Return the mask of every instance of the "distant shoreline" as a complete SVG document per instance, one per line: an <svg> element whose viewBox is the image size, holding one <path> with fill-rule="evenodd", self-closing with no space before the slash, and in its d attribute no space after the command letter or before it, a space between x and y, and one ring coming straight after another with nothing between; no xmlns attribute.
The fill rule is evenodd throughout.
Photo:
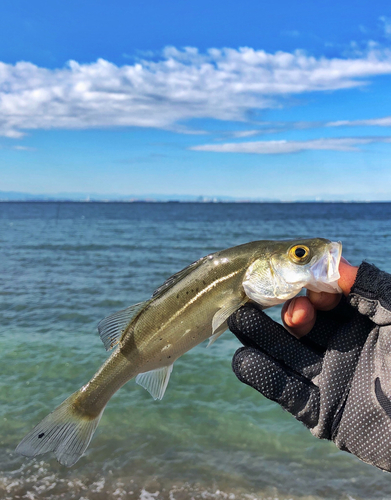
<svg viewBox="0 0 391 500"><path fill-rule="evenodd" d="M390 204L391 200L379 200L381 201L373 200L364 201L362 200L303 200L287 201L281 200L259 201L246 200L232 201L219 200L217 201L175 200L120 200L70 200L64 199L34 200L0 200L1 205L10 203L19 204L23 203L46 204L54 203L81 204L195 204L199 205L218 204L234 205L243 204Z"/></svg>

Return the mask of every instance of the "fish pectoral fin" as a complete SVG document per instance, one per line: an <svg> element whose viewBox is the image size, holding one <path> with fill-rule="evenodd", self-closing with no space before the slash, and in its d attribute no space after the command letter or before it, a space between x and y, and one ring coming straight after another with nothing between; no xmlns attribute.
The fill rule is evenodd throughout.
<svg viewBox="0 0 391 500"><path fill-rule="evenodd" d="M136 378L136 382L148 391L156 401L156 399L162 400L167 387L173 367L172 363L171 365L154 370L144 373L140 373Z"/></svg>
<svg viewBox="0 0 391 500"><path fill-rule="evenodd" d="M220 336L228 329L227 321L224 321L217 329L213 334L213 335L209 337L209 341L206 347L207 348L209 348L217 339Z"/></svg>
<svg viewBox="0 0 391 500"><path fill-rule="evenodd" d="M243 295L235 300L228 301L225 305L220 308L215 314L212 321L212 335L209 339L208 347L210 347L217 339L227 328L227 324L226 321L230 315L236 311L249 300L248 297Z"/></svg>
<svg viewBox="0 0 391 500"><path fill-rule="evenodd" d="M122 336L126 328L130 322L139 311L144 308L147 302L142 302L112 314L101 320L98 325L98 331L105 348L107 351L111 349L120 342Z"/></svg>

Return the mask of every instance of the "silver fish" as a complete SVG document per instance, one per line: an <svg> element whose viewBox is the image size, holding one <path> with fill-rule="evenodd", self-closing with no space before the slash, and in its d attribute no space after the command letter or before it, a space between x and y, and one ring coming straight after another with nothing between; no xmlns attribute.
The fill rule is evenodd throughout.
<svg viewBox="0 0 391 500"><path fill-rule="evenodd" d="M15 451L30 458L53 450L60 463L70 466L77 462L89 444L107 403L116 391L132 378L149 391L156 400L163 398L175 360L193 347L209 338L209 346L227 329L226 319L250 299L264 308L281 303L294 296L304 287L312 290L338 293L339 264L342 248L341 244L318 238L314 239L287 241L256 241L217 252L202 258L171 277L153 293L151 299L110 315L99 323L98 329L106 350L118 347L87 384L70 396L42 421L21 441Z"/></svg>

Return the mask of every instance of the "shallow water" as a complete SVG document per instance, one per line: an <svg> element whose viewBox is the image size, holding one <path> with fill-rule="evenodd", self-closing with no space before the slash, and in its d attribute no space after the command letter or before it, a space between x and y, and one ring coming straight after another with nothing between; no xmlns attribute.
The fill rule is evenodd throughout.
<svg viewBox="0 0 391 500"><path fill-rule="evenodd" d="M72 392L86 382L107 356L96 330L97 321L112 312L149 297L152 291L170 275L200 257L213 251L253 240L320 236L343 241L345 257L354 264L366 259L391 273L391 204L188 204L0 203L0 343L0 498L57 499L102 499L113 498L153 500L265 498L282 499L391 499L391 474L386 474L335 448L334 444L317 440L299 423L277 406L237 381L230 368L231 356L240 343L228 332L207 351L202 344L177 361L163 402L153 401L146 391L131 381L112 398L86 455L71 469L60 466L50 454L39 460L29 460L15 455L13 450L25 433ZM279 312L276 308L269 312L277 319Z"/></svg>

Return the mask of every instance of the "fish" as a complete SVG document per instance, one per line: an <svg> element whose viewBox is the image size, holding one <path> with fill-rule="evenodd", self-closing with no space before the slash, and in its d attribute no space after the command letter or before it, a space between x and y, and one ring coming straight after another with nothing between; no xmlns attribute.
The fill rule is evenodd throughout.
<svg viewBox="0 0 391 500"><path fill-rule="evenodd" d="M17 446L16 452L27 457L33 457L52 451L60 463L69 467L75 464L81 457L90 443L108 401L125 383L132 379L149 391L154 399L162 399L167 387L175 360L194 347L209 338L209 347L227 328L227 318L248 301L254 302L264 309L283 302L295 296L305 287L310 290L337 293L341 292L338 286L339 273L338 269L342 250L342 243L320 238L281 241L265 240L250 242L205 256L172 276L153 292L151 298L108 316L98 324L98 330L106 350L116 349L90 380L41 421Z"/></svg>

